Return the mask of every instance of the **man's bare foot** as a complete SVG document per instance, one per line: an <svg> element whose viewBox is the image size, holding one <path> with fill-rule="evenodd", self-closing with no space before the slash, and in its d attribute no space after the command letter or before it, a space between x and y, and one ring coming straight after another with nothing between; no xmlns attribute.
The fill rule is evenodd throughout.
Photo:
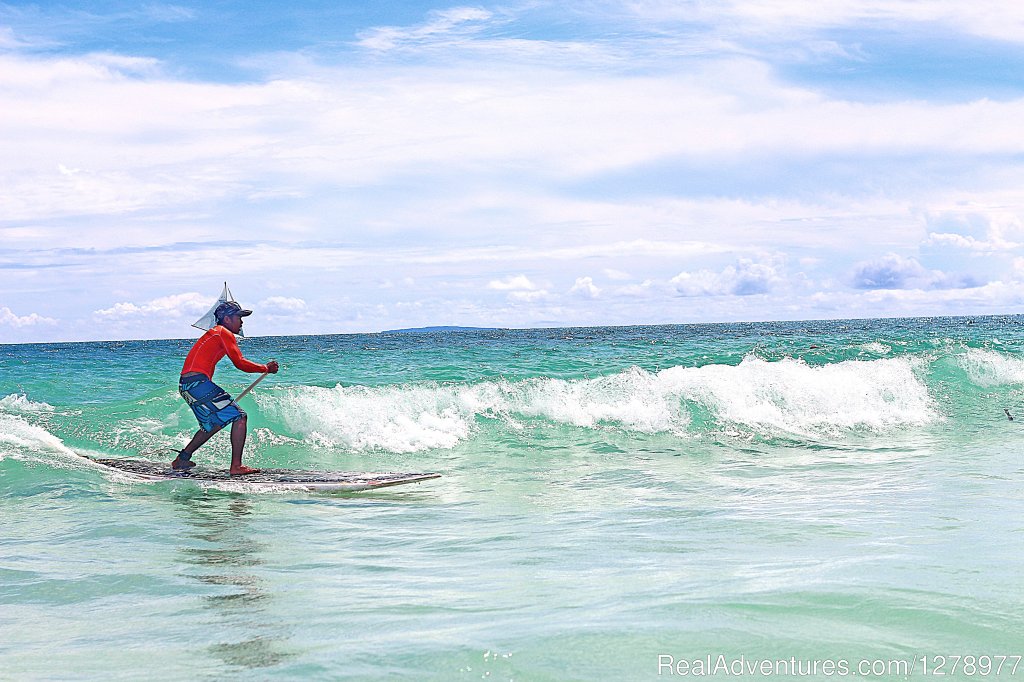
<svg viewBox="0 0 1024 682"><path fill-rule="evenodd" d="M259 473L260 469L256 468L252 468L242 465L238 467L232 467L229 471L230 476L236 476Z"/></svg>
<svg viewBox="0 0 1024 682"><path fill-rule="evenodd" d="M184 460L178 457L171 462L171 468L175 470L187 470L197 465L190 460Z"/></svg>

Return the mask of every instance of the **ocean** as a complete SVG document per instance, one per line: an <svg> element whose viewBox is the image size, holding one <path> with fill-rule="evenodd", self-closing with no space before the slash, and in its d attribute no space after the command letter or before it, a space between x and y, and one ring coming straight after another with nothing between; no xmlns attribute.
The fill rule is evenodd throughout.
<svg viewBox="0 0 1024 682"><path fill-rule="evenodd" d="M975 317L245 338L241 349L253 360L279 359L282 368L241 401L249 416L247 465L347 471L437 471L443 478L385 490L341 495L248 489L245 484L139 483L89 464L81 455L169 458L197 428L175 385L190 340L0 345L0 679L23 680L543 680L770 679L967 679L1024 676L1024 317ZM230 449L224 432L197 453L196 460L227 466ZM253 380L223 360L214 379L235 394Z"/></svg>

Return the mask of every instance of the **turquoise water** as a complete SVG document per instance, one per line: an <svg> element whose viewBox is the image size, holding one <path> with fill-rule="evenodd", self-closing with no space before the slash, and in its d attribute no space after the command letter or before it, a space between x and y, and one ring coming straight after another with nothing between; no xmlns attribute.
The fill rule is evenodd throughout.
<svg viewBox="0 0 1024 682"><path fill-rule="evenodd" d="M803 678L811 662L873 663L860 678L905 679L893 662L917 660L911 680L942 663L947 679L977 678L953 656L993 657L1004 656L1002 679L1024 648L1024 319L1008 318L890 320L259 338L241 342L248 358L280 360L283 369L243 400L250 424L247 464L329 470L439 471L443 478L417 485L349 495L247 490L244 485L141 484L93 467L77 455L134 455L185 444L196 424L176 392L176 376L190 340L0 346L0 679L680 680L678 661L707 657L792 664L766 679ZM225 466L230 458L226 434L218 434L196 457ZM252 380L223 361L215 378L235 393Z"/></svg>

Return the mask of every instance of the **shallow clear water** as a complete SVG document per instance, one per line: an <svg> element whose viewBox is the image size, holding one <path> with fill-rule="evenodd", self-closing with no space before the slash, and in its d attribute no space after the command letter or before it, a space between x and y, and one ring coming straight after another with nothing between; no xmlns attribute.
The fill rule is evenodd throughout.
<svg viewBox="0 0 1024 682"><path fill-rule="evenodd" d="M746 660L916 660L916 677L924 657L1024 655L1024 337L1021 317L1005 317L264 338L242 341L246 356L283 365L242 402L251 417L247 464L326 470L439 471L443 479L350 496L252 490L240 485L143 484L97 469L78 454L134 456L185 444L196 424L176 392L176 376L190 341L0 346L0 676L15 679L257 679L618 680L674 678L661 663L712 656ZM252 380L223 361L215 379L235 393ZM196 458L226 466L227 436L221 433Z"/></svg>

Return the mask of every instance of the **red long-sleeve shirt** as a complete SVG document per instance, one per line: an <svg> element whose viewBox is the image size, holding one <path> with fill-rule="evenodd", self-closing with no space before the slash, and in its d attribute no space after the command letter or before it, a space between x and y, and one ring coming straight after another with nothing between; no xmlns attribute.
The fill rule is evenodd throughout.
<svg viewBox="0 0 1024 682"><path fill-rule="evenodd" d="M224 327L217 324L196 341L187 356L181 373L200 372L212 379L215 368L218 362L226 355L230 358L233 364L242 371L253 373L262 373L267 372L268 366L252 362L244 358L233 333Z"/></svg>

